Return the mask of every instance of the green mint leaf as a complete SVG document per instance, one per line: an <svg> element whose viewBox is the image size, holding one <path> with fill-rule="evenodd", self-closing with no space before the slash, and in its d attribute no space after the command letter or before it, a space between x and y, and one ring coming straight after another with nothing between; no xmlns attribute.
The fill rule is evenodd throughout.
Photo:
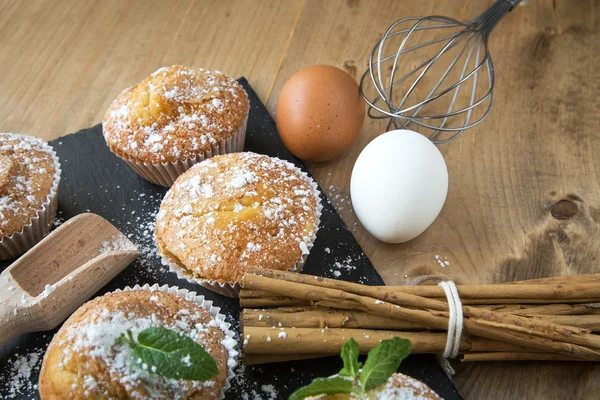
<svg viewBox="0 0 600 400"><path fill-rule="evenodd" d="M117 340L121 343L123 343L127 344L132 347L135 347L135 343L136 344L132 334L131 330L127 330L127 336L123 333L119 336Z"/></svg>
<svg viewBox="0 0 600 400"><path fill-rule="evenodd" d="M360 382L362 391L367 391L377 387L383 384L389 379L391 375L397 371L401 361L410 354L412 347L410 340L395 338L381 341L377 346L369 351L367 359L360 375Z"/></svg>
<svg viewBox="0 0 600 400"><path fill-rule="evenodd" d="M353 390L353 380L337 376L335 377L323 378L316 378L312 383L297 390L289 396L289 400L301 400L307 397L320 395L323 394L328 394L351 393Z"/></svg>
<svg viewBox="0 0 600 400"><path fill-rule="evenodd" d="M343 376L356 377L361 366L361 364L358 359L360 352L359 346L357 342L351 337L343 346L341 352L341 357L345 366L340 370L339 375Z"/></svg>
<svg viewBox="0 0 600 400"><path fill-rule="evenodd" d="M200 381L207 380L217 375L218 369L216 362L205 350L202 346L189 337L162 327L153 327L141 331L138 335L138 340L133 349L133 359L138 367L146 369L151 373L163 376L167 378Z"/></svg>

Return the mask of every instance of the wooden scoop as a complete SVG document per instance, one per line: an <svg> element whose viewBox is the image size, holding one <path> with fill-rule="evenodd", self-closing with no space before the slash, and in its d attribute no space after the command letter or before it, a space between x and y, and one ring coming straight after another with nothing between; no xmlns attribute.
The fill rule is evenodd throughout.
<svg viewBox="0 0 600 400"><path fill-rule="evenodd" d="M18 335L25 333L53 329L63 321L94 294L116 276L139 255L139 251L134 244L110 223L98 215L88 213L79 215L67 221L21 257L0 274L0 348Z"/></svg>

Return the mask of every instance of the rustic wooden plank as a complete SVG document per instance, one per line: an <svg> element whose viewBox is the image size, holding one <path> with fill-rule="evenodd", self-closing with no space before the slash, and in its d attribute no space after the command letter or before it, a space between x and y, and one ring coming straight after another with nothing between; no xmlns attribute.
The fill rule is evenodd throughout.
<svg viewBox="0 0 600 400"><path fill-rule="evenodd" d="M599 61L600 37L598 30L598 3L586 2L577 3L557 2L556 9L550 1L521 8L498 29L491 42L497 64L503 59L507 60L498 70L498 88L494 113L486 124L490 130L472 139L471 148L479 154L462 155L464 161L471 160L471 172L462 176L459 184L466 195L460 196L468 207L472 223L478 220L480 241L486 244L484 270L488 276L479 275L482 279L498 282L539 277L594 272L599 270L598 258L600 251L598 167L595 162L600 150L600 140L595 128L598 122L600 73L590 67ZM569 367L554 362L501 365L492 363L461 367L456 382L467 398L480 398L495 390L502 394L496 398L595 398L600 391L600 368L596 365L575 364ZM564 198L571 206L552 206ZM457 217L448 221L454 225L462 223ZM510 395L501 389L511 387ZM578 212L572 216L572 204ZM500 34L501 29L514 34Z"/></svg>
<svg viewBox="0 0 600 400"><path fill-rule="evenodd" d="M354 146L338 160L309 167L326 191L387 283L400 284L418 275L443 275L464 283L502 282L511 280L600 271L600 190L598 183L600 136L596 132L599 105L600 73L594 66L599 62L598 4L593 2L544 1L518 7L499 24L490 41L497 78L493 112L485 122L454 142L440 147L446 159L450 174L449 196L441 215L431 228L418 238L403 245L387 245L372 239L357 223L347 196L352 164L364 146L381 132L383 125L368 121ZM490 2L355 1L322 3L308 0L303 10L268 104L270 111L274 110L280 88L295 71L304 66L319 63L333 64L345 69L358 78L364 69L369 52L385 28L400 17L435 13L465 19L480 13ZM600 392L600 367L579 363L567 365L549 362L523 363L476 363L459 366L455 381L461 394L468 399L491 398L591 398ZM451 263L442 270L435 255Z"/></svg>
<svg viewBox="0 0 600 400"><path fill-rule="evenodd" d="M268 96L285 47L302 5L302 1L270 2L240 0L220 2L118 0L73 2L66 0L49 2L42 0L22 2L16 1L0 2L0 57L3 75L0 85L0 112L1 130L30 133L48 140L94 125L101 121L105 110L118 93L162 66L178 63L220 70L236 78L245 74L263 101Z"/></svg>
<svg viewBox="0 0 600 400"><path fill-rule="evenodd" d="M600 165L596 160L600 151L600 136L595 132L599 121L600 51L598 1L546 0L519 7L497 26L490 43L496 69L495 104L490 118L451 144L441 146L450 171L450 194L440 217L424 235L404 245L385 245L371 238L357 223L349 203L348 186L352 166L361 149L382 131L383 125L369 120L355 144L340 160L309 166L388 284L398 284L422 274L446 275L462 283L498 282L564 274L598 272L600 251ZM234 76L245 75L272 112L282 85L298 68L317 63L335 64L358 77L365 68L369 51L389 24L402 16L436 14L466 19L482 11L490 2L447 1L437 2L378 0L301 1L151 2L110 0L105 2L26 2L0 2L0 60L4 66L0 89L1 130L27 132L49 139L99 122L106 107L118 92L160 66L177 62L220 69ZM465 398L590 398L600 391L600 368L590 364L533 362L460 365L455 381ZM450 265L442 269L434 256L449 260Z"/></svg>

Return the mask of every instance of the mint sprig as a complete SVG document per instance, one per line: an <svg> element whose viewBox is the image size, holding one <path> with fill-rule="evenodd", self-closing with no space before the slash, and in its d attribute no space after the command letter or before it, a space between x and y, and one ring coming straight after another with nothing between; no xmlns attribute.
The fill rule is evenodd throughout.
<svg viewBox="0 0 600 400"><path fill-rule="evenodd" d="M397 370L402 360L410 354L412 347L410 340L395 337L388 340L383 340L375 347L369 351L367 359L362 369L358 359L360 351L358 344L352 337L343 345L341 355L344 365L337 376L315 379L312 383L297 390L290 396L288 400L301 400L307 397L325 394L356 393L364 393L385 383Z"/></svg>
<svg viewBox="0 0 600 400"><path fill-rule="evenodd" d="M353 378L357 376L362 365L358 360L360 353L359 345L352 337L343 345L340 357L343 359L344 367L340 370L339 375L344 376L348 376Z"/></svg>
<svg viewBox="0 0 600 400"><path fill-rule="evenodd" d="M395 337L392 339L382 341L375 347L369 351L367 359L359 378L360 386L363 391L367 391L377 387L385 383L392 374L396 372L402 360L410 354L412 347L410 341Z"/></svg>
<svg viewBox="0 0 600 400"><path fill-rule="evenodd" d="M329 394L352 393L354 389L354 381L351 379L338 376L326 378L316 378L312 383L297 390L289 396L289 400L301 400L307 397L315 396L323 394Z"/></svg>
<svg viewBox="0 0 600 400"><path fill-rule="evenodd" d="M218 368L216 362L201 345L189 337L168 329L160 327L152 327L139 332L136 342L130 330L126 335L122 333L118 340L127 344L133 349L132 353L133 365L154 374L173 379L184 380L204 381L218 375Z"/></svg>

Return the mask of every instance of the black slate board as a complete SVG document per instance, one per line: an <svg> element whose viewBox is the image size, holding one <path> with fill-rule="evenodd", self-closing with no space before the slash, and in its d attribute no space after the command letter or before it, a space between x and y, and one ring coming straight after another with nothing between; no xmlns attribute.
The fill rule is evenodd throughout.
<svg viewBox="0 0 600 400"><path fill-rule="evenodd" d="M203 288L178 279L163 267L154 251L151 236L155 214L167 189L149 183L138 176L108 150L103 138L101 124L51 142L61 161L63 171L59 195L59 218L68 219L83 212L93 212L107 218L141 248L143 255L98 293L100 294L129 285L155 283L174 285L199 292L222 308L223 313L229 315L229 320L239 332L239 304L237 300L223 297ZM383 281L331 204L325 199L321 224L315 244L307 260L304 273L333 277L333 271L341 271L340 279L372 285L382 285ZM285 399L295 389L310 382L314 378L335 374L341 367L341 361L337 356L319 359L272 364L245 368L242 379L236 379L227 394L226 399L257 398L270 399L261 389L262 385L273 385L278 394L276 398ZM274 122L246 80L239 80L250 96L251 108L247 131L246 150L286 159L306 171L304 164L288 152L279 140ZM0 398L39 398L35 389L30 387L17 394L10 392L15 360L35 350L41 355L56 331L23 335L0 349ZM425 382L445 399L461 399L452 384L431 355L412 355L401 364L400 371ZM37 381L38 369L34 369L30 381ZM337 261L345 266L335 270L331 268ZM0 263L0 270L6 268L11 262Z"/></svg>

